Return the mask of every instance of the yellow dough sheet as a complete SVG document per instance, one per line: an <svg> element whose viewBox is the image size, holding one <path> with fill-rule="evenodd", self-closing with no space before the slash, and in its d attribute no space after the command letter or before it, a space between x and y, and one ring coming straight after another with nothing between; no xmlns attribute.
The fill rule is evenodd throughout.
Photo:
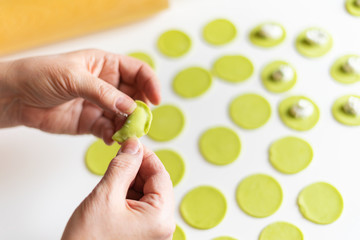
<svg viewBox="0 0 360 240"><path fill-rule="evenodd" d="M0 55L8 54L14 52L70 38L113 27L144 18L168 7L168 0L34 0L30 1L26 0L0 0Z"/></svg>

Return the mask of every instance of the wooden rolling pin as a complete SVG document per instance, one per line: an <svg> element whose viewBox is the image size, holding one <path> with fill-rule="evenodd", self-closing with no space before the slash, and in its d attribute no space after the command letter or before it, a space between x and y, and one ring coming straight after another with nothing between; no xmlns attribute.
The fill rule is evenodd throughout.
<svg viewBox="0 0 360 240"><path fill-rule="evenodd" d="M168 6L168 0L30 0L0 0L0 55L7 54L33 47L74 37L109 28L150 16Z"/></svg>

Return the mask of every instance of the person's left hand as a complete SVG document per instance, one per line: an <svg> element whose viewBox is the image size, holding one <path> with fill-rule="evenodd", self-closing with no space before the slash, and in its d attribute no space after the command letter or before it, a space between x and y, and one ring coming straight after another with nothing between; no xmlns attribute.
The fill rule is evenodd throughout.
<svg viewBox="0 0 360 240"><path fill-rule="evenodd" d="M21 125L40 129L44 131L53 133L80 134L90 133L101 138L108 144L112 143L111 137L124 119L124 114L131 114L137 105L132 99L138 99L147 103L160 104L160 85L153 70L146 64L136 59L99 50L86 50L58 55L28 58L0 64L0 128Z"/></svg>

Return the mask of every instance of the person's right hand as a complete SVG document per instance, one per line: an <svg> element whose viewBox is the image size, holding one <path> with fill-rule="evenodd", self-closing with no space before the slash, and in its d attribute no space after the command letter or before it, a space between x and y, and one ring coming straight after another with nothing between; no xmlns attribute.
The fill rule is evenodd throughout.
<svg viewBox="0 0 360 240"><path fill-rule="evenodd" d="M118 154L111 162L103 178L88 197L85 199L75 211L69 221L65 229L62 240L76 239L77 240L87 239L116 240L171 240L175 229L174 212L174 202L172 184L169 175L159 159L153 152L142 146L137 138L129 138L122 146Z"/></svg>

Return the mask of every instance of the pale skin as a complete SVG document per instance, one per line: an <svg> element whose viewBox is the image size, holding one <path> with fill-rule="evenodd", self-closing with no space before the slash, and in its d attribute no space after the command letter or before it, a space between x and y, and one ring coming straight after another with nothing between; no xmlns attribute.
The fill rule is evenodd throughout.
<svg viewBox="0 0 360 240"><path fill-rule="evenodd" d="M108 144L112 143L111 137L123 122L127 115L132 113L136 106L134 99L138 99L156 105L160 103L160 85L153 70L147 65L140 61L133 58L97 50L85 50L58 55L30 58L0 63L0 128L12 127L23 125L52 133L67 134L92 134L102 139ZM106 173L99 183L84 201L76 209L68 222L61 239L129 239L170 240L175 229L174 214L174 202L172 184L169 176L161 162L153 152L144 146L135 138L130 138L125 142L117 155L111 162Z"/></svg>

